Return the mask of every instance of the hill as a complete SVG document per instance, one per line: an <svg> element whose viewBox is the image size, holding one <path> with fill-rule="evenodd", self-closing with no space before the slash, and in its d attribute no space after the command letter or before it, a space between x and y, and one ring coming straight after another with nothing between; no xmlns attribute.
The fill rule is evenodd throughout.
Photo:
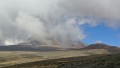
<svg viewBox="0 0 120 68"><path fill-rule="evenodd" d="M94 55L103 54L113 54L120 53L120 51L119 53L120 49L117 47L107 45L103 44L93 44L85 47L81 49L81 48L76 49L72 48L67 49L63 49L59 47L53 46L37 45L32 45L23 43L18 45L4 46L0 46L0 67L8 66L13 65L24 63L39 61L51 59L55 59L66 58L71 57L86 56Z"/></svg>
<svg viewBox="0 0 120 68"><path fill-rule="evenodd" d="M120 48L115 46L112 46L101 43L96 43L98 44L92 44L87 46L81 49L83 50L96 49L105 49L112 53L119 53L120 52Z"/></svg>

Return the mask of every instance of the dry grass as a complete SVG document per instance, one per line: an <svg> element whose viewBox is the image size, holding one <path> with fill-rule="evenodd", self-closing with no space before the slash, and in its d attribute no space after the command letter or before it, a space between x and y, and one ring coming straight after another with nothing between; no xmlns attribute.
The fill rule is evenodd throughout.
<svg viewBox="0 0 120 68"><path fill-rule="evenodd" d="M102 49L95 49L93 50L83 50L85 51L75 50L62 51L58 51L44 52L35 52L21 51L1 51L0 54L0 67L12 65L24 63L36 61L46 60L49 59L53 59L64 58L71 57L84 56L88 56L94 54L106 54L110 53L106 50Z"/></svg>

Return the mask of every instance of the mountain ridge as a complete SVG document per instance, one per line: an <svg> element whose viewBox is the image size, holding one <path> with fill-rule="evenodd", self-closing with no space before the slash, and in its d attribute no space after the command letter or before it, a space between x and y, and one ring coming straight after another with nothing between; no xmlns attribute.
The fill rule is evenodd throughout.
<svg viewBox="0 0 120 68"><path fill-rule="evenodd" d="M97 44L92 44L83 48L82 49L82 50L95 49L105 49L112 53L120 53L120 48L116 46L111 46L106 44L100 43L95 43Z"/></svg>

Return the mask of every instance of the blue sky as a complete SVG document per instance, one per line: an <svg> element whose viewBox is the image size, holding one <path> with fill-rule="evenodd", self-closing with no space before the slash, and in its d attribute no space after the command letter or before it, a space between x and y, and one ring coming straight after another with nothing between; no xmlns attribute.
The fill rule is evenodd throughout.
<svg viewBox="0 0 120 68"><path fill-rule="evenodd" d="M84 33L86 36L86 37L83 41L87 43L88 44L92 44L97 42L95 41L102 41L102 43L108 44L114 46L120 46L120 28L113 29L113 28L108 27L103 24L102 24L92 27L88 25L85 25L81 27L84 29Z"/></svg>

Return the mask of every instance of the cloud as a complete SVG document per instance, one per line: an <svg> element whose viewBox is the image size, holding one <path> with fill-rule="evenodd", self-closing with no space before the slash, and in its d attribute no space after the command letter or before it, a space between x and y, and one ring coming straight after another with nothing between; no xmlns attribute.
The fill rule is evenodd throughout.
<svg viewBox="0 0 120 68"><path fill-rule="evenodd" d="M99 40L95 41L97 43L102 43L102 41L97 41Z"/></svg>
<svg viewBox="0 0 120 68"><path fill-rule="evenodd" d="M19 40L7 39L9 40L5 40L4 43L6 45L17 45L19 43L25 42L23 40Z"/></svg>
<svg viewBox="0 0 120 68"><path fill-rule="evenodd" d="M75 1L71 0L66 0L66 2L62 4L66 11L70 13L72 15L74 15L82 17L87 17L91 18L91 17L98 21L103 20L108 20L109 22L105 23L109 26L114 27L119 25L120 27L119 19L120 21L120 13L119 15L120 9L119 7L120 5L119 6L120 1L118 0L113 0L115 1L111 0L73 0ZM111 20L113 22L110 22Z"/></svg>
<svg viewBox="0 0 120 68"><path fill-rule="evenodd" d="M55 0L50 1L48 0L35 0L37 1L29 0L14 0L8 1L0 0L0 27L2 28L0 28L3 33L3 39L0 39L8 43L11 41L12 41L12 45L14 40L16 45L16 40L18 44L19 43L18 41L24 40L24 41L29 39L31 38L35 40L37 40L43 43L48 44L54 42L59 42L63 45L67 45L78 44L79 41L83 39L85 35L83 34L81 29L79 29L79 26L71 24L67 24L71 21L67 21L71 19L68 19L70 18L64 19L65 15L64 16L65 12L62 7L59 6L59 3L63 3L65 1Z"/></svg>
<svg viewBox="0 0 120 68"><path fill-rule="evenodd" d="M47 0L5 0L0 0L0 29L2 33L2 39L0 40L4 41L9 39L14 40L14 39L19 40L26 40L30 38L35 38L33 39L39 40L45 43L48 42L50 43L54 41L60 42L63 44L68 45L73 43L76 44L78 43L78 40L81 40L85 38L85 35L83 34L83 30L79 27L85 24L90 24L88 25L96 26L97 25L99 21L103 20L108 21L104 23L104 24L111 27L115 27L120 26L119 19L120 21L120 13L119 15L120 10L119 6L120 1L118 0L51 0L53 1Z"/></svg>

